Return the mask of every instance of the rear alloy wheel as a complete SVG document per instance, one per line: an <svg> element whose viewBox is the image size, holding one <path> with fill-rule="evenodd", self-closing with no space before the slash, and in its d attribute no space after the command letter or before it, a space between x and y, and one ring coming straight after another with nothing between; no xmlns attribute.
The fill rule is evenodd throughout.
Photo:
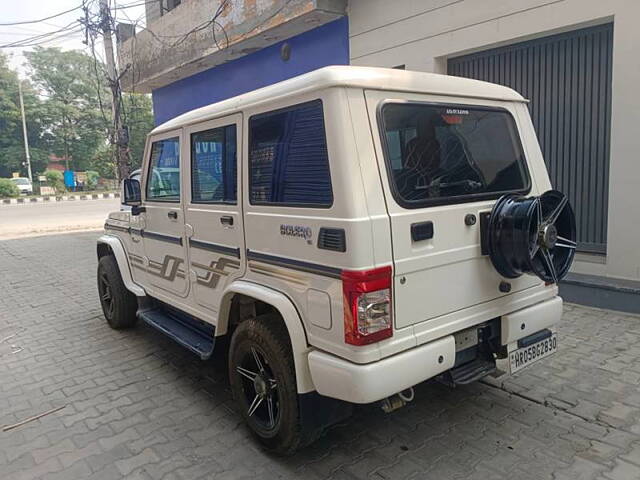
<svg viewBox="0 0 640 480"><path fill-rule="evenodd" d="M501 197L494 206L490 216L487 237L490 258L497 271L506 278L515 278L525 273L533 274L548 283L556 283L567 274L574 258L577 245L576 236L575 216L566 196L552 189L539 197L523 197L515 195L508 195Z"/></svg>
<svg viewBox="0 0 640 480"><path fill-rule="evenodd" d="M287 332L278 316L269 314L241 323L234 332L231 342L229 357L229 374L232 391L240 412L254 434L266 448L280 454L291 454L301 446L301 427L299 417L297 389L292 354Z"/></svg>
<svg viewBox="0 0 640 480"><path fill-rule="evenodd" d="M111 255L107 255L100 258L98 266L97 279L98 291L103 312L106 319L110 326L115 329L122 329L131 327L136 323L137 303L137 298L125 286L122 280L115 257Z"/></svg>
<svg viewBox="0 0 640 480"><path fill-rule="evenodd" d="M275 430L280 419L280 406L277 381L264 353L257 347L250 347L250 352L244 351L239 365L236 366L236 372L241 378L243 385L244 403L247 407L247 416L254 420L264 432Z"/></svg>

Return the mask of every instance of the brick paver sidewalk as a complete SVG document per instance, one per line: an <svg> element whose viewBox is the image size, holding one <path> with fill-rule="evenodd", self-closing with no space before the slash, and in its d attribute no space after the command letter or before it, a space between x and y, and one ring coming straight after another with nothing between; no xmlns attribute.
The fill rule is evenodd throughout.
<svg viewBox="0 0 640 480"><path fill-rule="evenodd" d="M602 478L628 480L640 477L640 317L568 305L559 333L560 352L513 377L452 389L433 383L419 386L414 403L388 416L375 406L359 407L351 420L336 427L313 446L288 459L269 456L259 449L234 411L225 374L224 358L205 363L143 324L126 333L109 330L100 313L95 284L95 234L72 234L0 242L0 425L7 425L63 405L64 409L10 431L0 433L0 479L26 479L143 478L152 479L238 478L373 479L427 478L441 480L460 478L485 479L573 479Z"/></svg>

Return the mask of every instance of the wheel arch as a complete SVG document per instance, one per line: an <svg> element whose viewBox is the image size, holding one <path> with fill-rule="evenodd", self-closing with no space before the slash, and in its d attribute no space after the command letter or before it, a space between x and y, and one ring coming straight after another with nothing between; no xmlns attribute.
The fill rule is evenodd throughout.
<svg viewBox="0 0 640 480"><path fill-rule="evenodd" d="M235 281L225 291L222 298L220 312L216 329L216 335L223 335L228 333L231 319L231 311L234 298L242 296L265 303L273 308L281 317L287 330L291 344L296 374L296 381L298 393L307 393L315 390L309 369L308 356L311 350L307 342L307 337L299 313L290 299L280 291L245 281Z"/></svg>
<svg viewBox="0 0 640 480"><path fill-rule="evenodd" d="M146 293L144 289L133 281L133 279L126 253L121 241L117 237L110 235L102 235L97 242L97 255L98 259L106 255L113 255L117 262L121 277L126 288L138 297L146 296Z"/></svg>

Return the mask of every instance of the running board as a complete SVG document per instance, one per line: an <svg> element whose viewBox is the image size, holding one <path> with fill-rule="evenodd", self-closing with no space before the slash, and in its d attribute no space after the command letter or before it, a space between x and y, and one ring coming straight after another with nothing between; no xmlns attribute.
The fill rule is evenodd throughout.
<svg viewBox="0 0 640 480"><path fill-rule="evenodd" d="M172 309L157 307L150 309L140 309L137 313L138 317L154 328L160 331L191 351L197 354L202 360L206 360L212 355L215 342L215 328L211 325L201 321L187 314Z"/></svg>
<svg viewBox="0 0 640 480"><path fill-rule="evenodd" d="M494 373L497 369L495 359L477 358L476 359L452 369L437 377L437 380L450 386L463 385L471 383Z"/></svg>

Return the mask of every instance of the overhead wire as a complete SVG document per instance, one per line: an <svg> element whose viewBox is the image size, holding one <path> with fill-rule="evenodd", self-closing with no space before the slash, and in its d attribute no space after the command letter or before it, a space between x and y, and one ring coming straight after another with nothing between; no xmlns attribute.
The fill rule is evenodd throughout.
<svg viewBox="0 0 640 480"><path fill-rule="evenodd" d="M83 5L82 4L68 10L39 19L35 20L19 21L16 22L0 23L0 26L7 26L22 25L38 23L44 22L51 19L73 12L73 11L81 9Z"/></svg>
<svg viewBox="0 0 640 480"><path fill-rule="evenodd" d="M50 41L62 39L81 32L83 27L75 20L64 27L57 30L42 33L4 44L0 45L0 49L13 48L21 48L41 45Z"/></svg>

